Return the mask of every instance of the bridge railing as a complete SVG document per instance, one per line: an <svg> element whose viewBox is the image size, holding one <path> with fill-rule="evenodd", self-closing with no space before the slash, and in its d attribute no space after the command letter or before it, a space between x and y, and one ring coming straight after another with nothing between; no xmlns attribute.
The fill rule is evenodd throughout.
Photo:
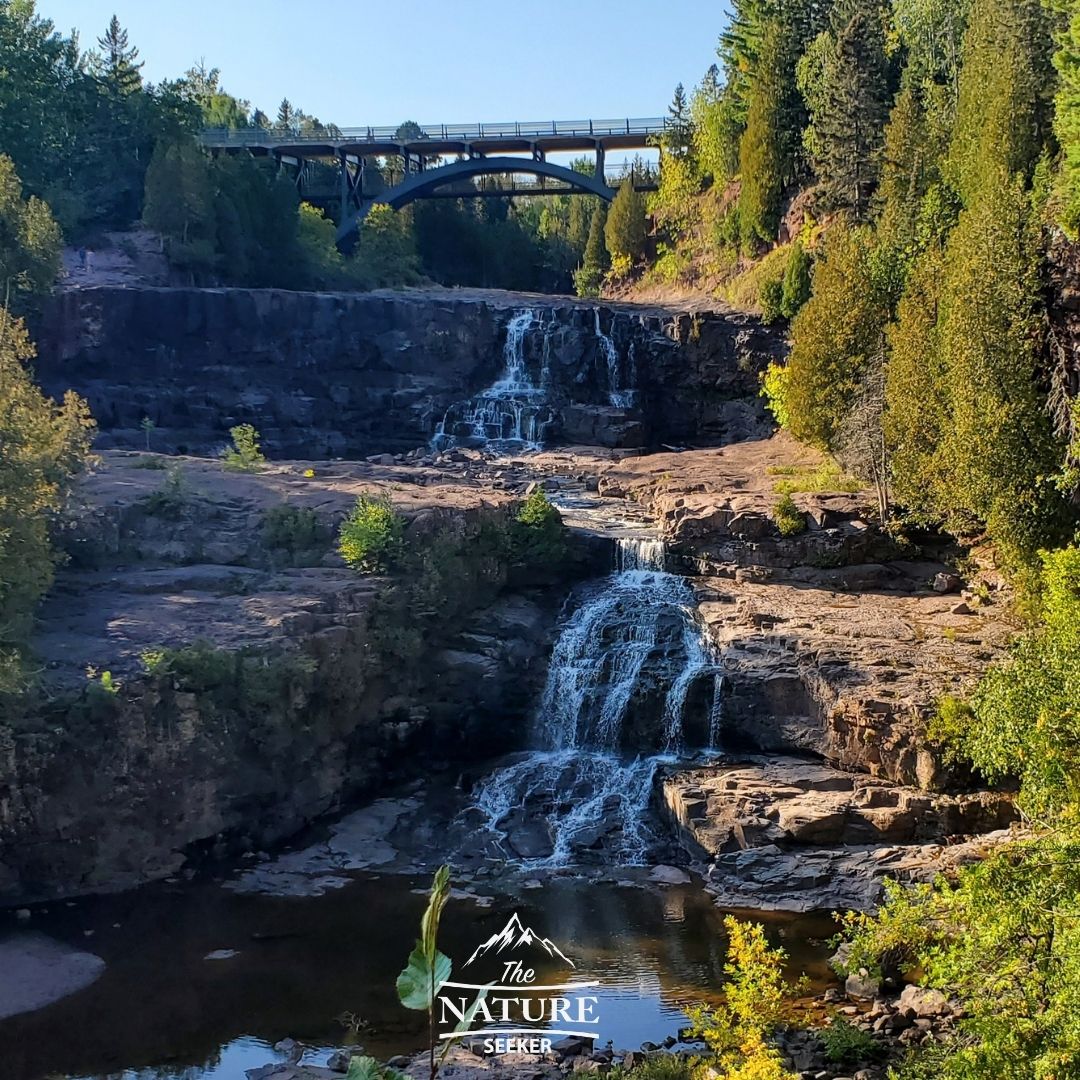
<svg viewBox="0 0 1080 1080"><path fill-rule="evenodd" d="M294 144L306 142L324 144L333 142L354 143L418 142L426 139L465 142L482 139L576 137L648 136L661 134L668 127L669 119L661 117L593 120L508 122L418 125L420 133L400 134L401 126L330 128L313 132L284 131L261 128L231 129L206 129L201 134L202 143L209 146L228 146Z"/></svg>

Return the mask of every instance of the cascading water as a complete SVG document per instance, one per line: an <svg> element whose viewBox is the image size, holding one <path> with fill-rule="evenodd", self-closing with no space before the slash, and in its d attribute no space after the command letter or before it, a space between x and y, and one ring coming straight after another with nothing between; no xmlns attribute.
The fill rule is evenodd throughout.
<svg viewBox="0 0 1080 1080"><path fill-rule="evenodd" d="M692 688L717 668L696 615L692 591L683 578L664 572L665 549L659 540L635 538L618 541L615 572L577 607L566 623L555 646L536 721L538 740L543 748L491 775L476 794L475 804L501 845L529 868L563 866L596 847L609 859L624 866L643 863L656 839L650 827L648 810L656 768L674 759L687 740L686 707ZM715 719L709 715L699 742L714 737ZM718 696L714 691L703 709L717 708Z"/></svg>
<svg viewBox="0 0 1080 1080"><path fill-rule="evenodd" d="M525 309L514 314L507 325L503 372L495 383L476 397L450 406L436 430L432 440L433 450L444 450L458 446L485 447L497 450L539 449L542 444L545 430L554 421L554 414L546 402L543 385L537 386L532 380L525 357L527 334L536 326L544 331L543 355L545 372L548 364L549 343L547 329L532 309Z"/></svg>
<svg viewBox="0 0 1080 1080"><path fill-rule="evenodd" d="M612 406L623 408L633 408L636 397L634 390L624 388L621 362L618 350L612 338L602 331L599 308L594 310L595 326L595 333L606 362L609 401ZM629 366L633 366L633 359L631 355ZM631 380L636 373L631 372Z"/></svg>

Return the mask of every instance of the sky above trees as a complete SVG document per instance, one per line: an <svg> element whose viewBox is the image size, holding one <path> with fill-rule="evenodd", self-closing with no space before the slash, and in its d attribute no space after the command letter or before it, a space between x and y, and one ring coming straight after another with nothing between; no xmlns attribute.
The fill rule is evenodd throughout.
<svg viewBox="0 0 1080 1080"><path fill-rule="evenodd" d="M406 0L384 5L327 0L314 13L291 0L193 0L177 5L149 4L140 0L39 0L38 11L64 32L78 29L83 47L91 47L115 11L139 50L145 79L175 78L200 60L221 70L224 88L271 114L284 94L306 111L341 126L394 124L409 118L423 123L662 116L676 83L693 84L715 59L716 40L727 21L727 4L698 0L666 0L660 27L655 0L549 0L542 5L475 0L450 6L443 0Z"/></svg>

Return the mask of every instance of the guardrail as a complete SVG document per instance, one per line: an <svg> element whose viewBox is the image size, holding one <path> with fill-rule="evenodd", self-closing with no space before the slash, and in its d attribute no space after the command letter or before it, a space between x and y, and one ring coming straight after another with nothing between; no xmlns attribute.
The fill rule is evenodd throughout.
<svg viewBox="0 0 1080 1080"><path fill-rule="evenodd" d="M647 136L661 134L669 124L668 118L628 118L615 120L595 120L481 123L461 125L434 124L418 125L419 131L402 132L403 125L392 127L362 127L340 128L331 125L316 131L299 131L258 128L232 129L206 129L201 134L202 143L211 146L228 146L342 142L392 142L413 143L429 140L469 142L474 140L515 138L534 139L565 137L586 137Z"/></svg>

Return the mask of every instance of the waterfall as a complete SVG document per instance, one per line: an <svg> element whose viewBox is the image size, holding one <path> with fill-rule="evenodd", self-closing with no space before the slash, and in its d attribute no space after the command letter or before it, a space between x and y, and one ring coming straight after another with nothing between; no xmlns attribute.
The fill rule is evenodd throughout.
<svg viewBox="0 0 1080 1080"><path fill-rule="evenodd" d="M632 408L635 403L635 394L633 390L624 388L621 370L621 363L618 350L612 338L602 331L599 307L594 311L595 325L595 333L606 362L609 401L612 406L623 408Z"/></svg>
<svg viewBox="0 0 1080 1080"><path fill-rule="evenodd" d="M597 847L607 850L611 859L626 866L644 861L653 840L647 813L655 771L687 744L686 709L693 687L715 670L715 660L697 615L692 590L683 578L664 572L664 543L653 538L632 537L617 541L616 571L585 597L566 621L554 647L536 719L538 750L487 778L475 801L491 832L528 867L561 866ZM713 737L714 719L710 714L706 728L699 725L699 744Z"/></svg>
<svg viewBox="0 0 1080 1080"><path fill-rule="evenodd" d="M534 383L529 372L525 354L527 335L537 325L544 329L544 363L546 368L549 355L548 331L532 309L523 309L512 316L507 325L503 356L503 370L496 382L473 398L450 406L436 428L431 444L433 449L442 451L457 446L487 447L496 450L539 449L543 443L545 431L554 421L554 413L547 404L543 387Z"/></svg>

